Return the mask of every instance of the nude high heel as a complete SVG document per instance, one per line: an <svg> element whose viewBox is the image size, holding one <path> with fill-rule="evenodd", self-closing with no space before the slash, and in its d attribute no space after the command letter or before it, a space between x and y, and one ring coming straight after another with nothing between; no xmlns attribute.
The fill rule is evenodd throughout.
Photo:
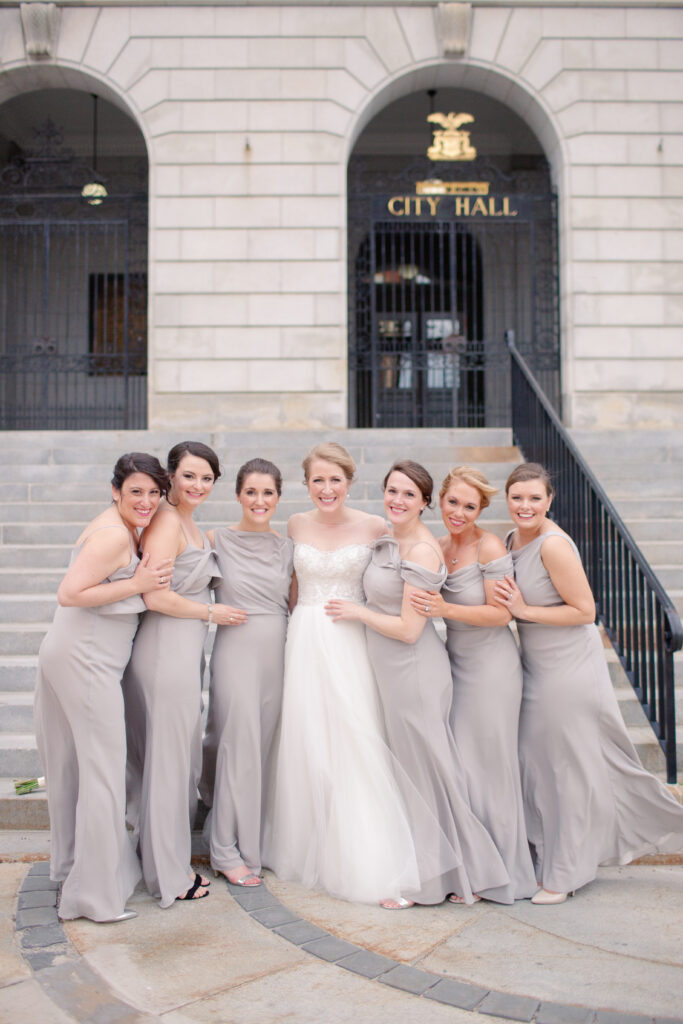
<svg viewBox="0 0 683 1024"><path fill-rule="evenodd" d="M567 893L557 893L540 888L531 899L531 903L538 905L558 905L565 902L569 896L574 897L574 891Z"/></svg>

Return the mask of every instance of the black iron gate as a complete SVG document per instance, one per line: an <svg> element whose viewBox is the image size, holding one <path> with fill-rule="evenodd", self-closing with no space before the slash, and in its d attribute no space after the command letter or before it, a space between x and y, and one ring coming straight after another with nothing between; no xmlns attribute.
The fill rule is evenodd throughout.
<svg viewBox="0 0 683 1024"><path fill-rule="evenodd" d="M81 195L82 184L92 179L94 173L63 150L55 151L53 131L45 151L13 162L0 173L0 429L146 428L147 340L147 194L118 188L94 205Z"/></svg>
<svg viewBox="0 0 683 1024"><path fill-rule="evenodd" d="M510 331L558 410L560 397L559 320L556 199L552 193L536 194L505 191L510 182L491 175L493 181L464 184L461 191L445 192L443 182L421 182L423 190L388 193L350 192L349 243L349 364L350 424L357 426L392 427L472 427L510 425L509 362L504 337Z"/></svg>

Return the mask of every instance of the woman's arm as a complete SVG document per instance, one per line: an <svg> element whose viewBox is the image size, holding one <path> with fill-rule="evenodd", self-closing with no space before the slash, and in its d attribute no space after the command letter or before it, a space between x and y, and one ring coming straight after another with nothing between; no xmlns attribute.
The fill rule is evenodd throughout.
<svg viewBox="0 0 683 1024"><path fill-rule="evenodd" d="M518 619L542 624L566 626L589 624L595 621L595 602L585 573L568 540L555 535L547 538L542 545L542 560L552 582L564 603L550 606L531 606L526 604L519 588L512 577L508 576L495 586L496 600L510 611Z"/></svg>
<svg viewBox="0 0 683 1024"><path fill-rule="evenodd" d="M374 611L362 605L336 599L332 599L325 606L325 610L335 621L359 621L384 636L410 644L416 643L424 628L426 620L424 616L418 614L412 605L411 596L419 589L405 582L400 615L394 616ZM411 561L433 571L437 571L440 566L439 556L430 545L424 543L419 545L419 551L411 550Z"/></svg>
<svg viewBox="0 0 683 1024"><path fill-rule="evenodd" d="M289 595L289 609L290 613L293 611L297 603L298 597L298 582L295 571L293 572L291 580Z"/></svg>
<svg viewBox="0 0 683 1024"><path fill-rule="evenodd" d="M484 584L486 603L482 605L465 605L453 604L445 600L442 595L434 591L417 590L411 597L411 603L418 613L427 617L439 617L475 626L490 627L505 627L511 620L512 616L509 610L496 602L495 595L495 586L497 581L485 579ZM492 534L486 534L481 544L479 555L480 563L484 565L507 554L505 547L500 539Z"/></svg>
<svg viewBox="0 0 683 1024"><path fill-rule="evenodd" d="M66 607L100 607L152 589L159 591L168 589L172 574L173 560L167 559L152 563L149 556L143 557L131 578L107 582L101 582L118 569L125 567L130 560L130 544L128 532L118 528L99 529L84 541L82 548L61 582L57 594L59 605ZM167 580L162 585L161 579Z"/></svg>

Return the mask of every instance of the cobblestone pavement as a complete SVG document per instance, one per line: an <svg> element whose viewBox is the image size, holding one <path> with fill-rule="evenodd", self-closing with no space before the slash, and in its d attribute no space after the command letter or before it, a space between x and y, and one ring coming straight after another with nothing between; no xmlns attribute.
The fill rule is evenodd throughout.
<svg viewBox="0 0 683 1024"><path fill-rule="evenodd" d="M98 925L82 920L60 924L57 913L58 886L50 880L47 861L0 863L0 1022L34 1021L38 1024L137 1024L141 1022L247 1024L342 1024L484 1024L501 1020L534 1021L538 1024L683 1024L683 871L680 866L637 866L603 869L598 880L560 907L533 907L527 900L508 908L492 905L423 907L396 912L345 903L280 882L267 873L265 886L249 890L214 880L210 899L162 910L140 889L129 902L139 917L118 925Z"/></svg>

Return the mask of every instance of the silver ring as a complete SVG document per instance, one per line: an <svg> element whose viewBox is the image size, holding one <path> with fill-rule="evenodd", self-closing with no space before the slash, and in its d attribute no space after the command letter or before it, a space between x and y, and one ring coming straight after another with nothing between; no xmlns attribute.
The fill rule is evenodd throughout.
<svg viewBox="0 0 683 1024"><path fill-rule="evenodd" d="M234 619L231 615L229 618L229 622L234 622Z"/></svg>
<svg viewBox="0 0 683 1024"><path fill-rule="evenodd" d="M165 584L166 582L166 578L163 577L159 579L161 584Z"/></svg>
<svg viewBox="0 0 683 1024"><path fill-rule="evenodd" d="M425 610L428 614L430 611L430 605L426 605L425 608Z"/></svg>

